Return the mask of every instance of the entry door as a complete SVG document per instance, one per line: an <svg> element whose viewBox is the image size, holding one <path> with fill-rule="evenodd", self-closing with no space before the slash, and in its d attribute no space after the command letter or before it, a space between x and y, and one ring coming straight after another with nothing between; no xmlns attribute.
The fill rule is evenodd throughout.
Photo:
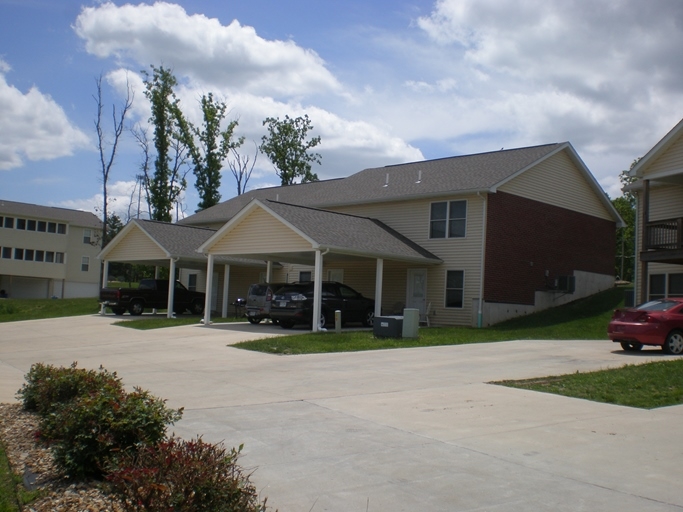
<svg viewBox="0 0 683 512"><path fill-rule="evenodd" d="M426 310L426 295L427 269L408 269L407 280L407 288L406 307L409 308L419 309L420 313L424 314Z"/></svg>

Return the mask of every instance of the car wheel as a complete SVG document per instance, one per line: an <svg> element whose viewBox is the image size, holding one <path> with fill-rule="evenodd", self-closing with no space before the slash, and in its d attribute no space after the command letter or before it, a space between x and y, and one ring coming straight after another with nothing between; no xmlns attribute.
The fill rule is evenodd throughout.
<svg viewBox="0 0 683 512"><path fill-rule="evenodd" d="M664 344L662 348L667 354L678 355L683 354L683 331L678 330L674 330L668 335Z"/></svg>
<svg viewBox="0 0 683 512"><path fill-rule="evenodd" d="M262 319L260 318L251 317L247 317L249 323L253 324L257 324L261 323Z"/></svg>
<svg viewBox="0 0 683 512"><path fill-rule="evenodd" d="M117 316L123 316L126 310L125 308L112 308L112 312Z"/></svg>
<svg viewBox="0 0 683 512"><path fill-rule="evenodd" d="M363 322L365 326L370 327L372 327L374 323L374 312L373 310L369 310L365 313Z"/></svg>
<svg viewBox="0 0 683 512"><path fill-rule="evenodd" d="M134 316L138 316L142 314L144 310L144 306L142 302L140 301L134 301L130 304L129 309L129 311L130 315Z"/></svg>
<svg viewBox="0 0 683 512"><path fill-rule="evenodd" d="M191 304L189 310L190 308L191 313L197 315L202 314L204 310L204 303L200 301L196 301Z"/></svg>
<svg viewBox="0 0 683 512"><path fill-rule="evenodd" d="M640 343L636 342L620 342L621 346L623 350L631 352L640 351L643 347L644 346Z"/></svg>
<svg viewBox="0 0 683 512"><path fill-rule="evenodd" d="M280 320L279 324L282 328L286 329L290 329L294 326L294 322L289 320Z"/></svg>
<svg viewBox="0 0 683 512"><path fill-rule="evenodd" d="M324 310L321 314L319 323L319 327L320 329L324 329L327 323L327 319Z"/></svg>

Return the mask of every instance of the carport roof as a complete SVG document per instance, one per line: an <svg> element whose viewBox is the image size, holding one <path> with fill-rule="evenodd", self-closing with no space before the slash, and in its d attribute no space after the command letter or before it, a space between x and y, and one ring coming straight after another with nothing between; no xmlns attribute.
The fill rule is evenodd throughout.
<svg viewBox="0 0 683 512"><path fill-rule="evenodd" d="M98 255L98 259L107 259L107 255L113 251L125 238L126 234L136 227L140 229L151 241L163 251L168 259L179 259L179 266L192 266L191 263L200 264L199 268L205 269L207 260L206 256L197 252L197 248L215 234L216 230L208 228L204 228L147 220L133 219L124 228ZM246 266L264 266L266 262L241 258L232 258L221 257L216 259L216 263ZM155 261L149 260L148 264L167 264L168 262ZM131 261L140 262L134 257Z"/></svg>
<svg viewBox="0 0 683 512"><path fill-rule="evenodd" d="M332 254L438 264L443 261L433 254L376 219L334 212L268 200L260 201L255 199L227 224L198 249L202 252L211 252L211 247L225 236L255 208L261 208L286 225L311 243L311 250L329 250ZM272 252L268 253L269 258L278 258L278 248L274 246Z"/></svg>

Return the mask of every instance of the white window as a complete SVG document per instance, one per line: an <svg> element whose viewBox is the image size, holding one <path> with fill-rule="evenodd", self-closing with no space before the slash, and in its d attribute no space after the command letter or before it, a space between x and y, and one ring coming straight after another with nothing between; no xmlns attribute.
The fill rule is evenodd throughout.
<svg viewBox="0 0 683 512"><path fill-rule="evenodd" d="M92 233L90 229L84 229L83 234L83 243L86 244L90 244L91 242Z"/></svg>
<svg viewBox="0 0 683 512"><path fill-rule="evenodd" d="M462 308L464 303L464 271L460 270L447 270L446 287L446 297L445 306L448 308Z"/></svg>
<svg viewBox="0 0 683 512"><path fill-rule="evenodd" d="M196 291L197 287L197 274L189 274L188 277L188 290L192 291Z"/></svg>
<svg viewBox="0 0 683 512"><path fill-rule="evenodd" d="M432 203L430 211L430 238L460 238L465 237L466 231L466 220L467 202L463 200L458 201L442 202Z"/></svg>
<svg viewBox="0 0 683 512"><path fill-rule="evenodd" d="M299 282L305 283L306 282L311 282L312 274L310 271L300 271L299 274Z"/></svg>
<svg viewBox="0 0 683 512"><path fill-rule="evenodd" d="M683 273L673 273L669 274L654 274L650 275L650 281L649 300L661 299L667 297L679 297L683 296Z"/></svg>
<svg viewBox="0 0 683 512"><path fill-rule="evenodd" d="M64 253L62 252L56 252L55 255L55 263L64 263Z"/></svg>
<svg viewBox="0 0 683 512"><path fill-rule="evenodd" d="M89 257L87 256L83 256L82 259L81 267L81 271L86 272L90 271L89 270Z"/></svg>

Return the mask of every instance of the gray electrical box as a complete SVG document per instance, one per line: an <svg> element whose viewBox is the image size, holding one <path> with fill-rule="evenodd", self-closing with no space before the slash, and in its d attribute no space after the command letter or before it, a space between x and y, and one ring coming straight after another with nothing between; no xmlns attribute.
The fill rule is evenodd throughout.
<svg viewBox="0 0 683 512"><path fill-rule="evenodd" d="M380 317L375 317L373 324L373 333L375 337L384 338L401 338L403 329L403 316L382 316Z"/></svg>
<svg viewBox="0 0 683 512"><path fill-rule="evenodd" d="M418 338L419 320L419 309L409 308L405 308L403 312L404 313L403 317L402 336L404 338Z"/></svg>

